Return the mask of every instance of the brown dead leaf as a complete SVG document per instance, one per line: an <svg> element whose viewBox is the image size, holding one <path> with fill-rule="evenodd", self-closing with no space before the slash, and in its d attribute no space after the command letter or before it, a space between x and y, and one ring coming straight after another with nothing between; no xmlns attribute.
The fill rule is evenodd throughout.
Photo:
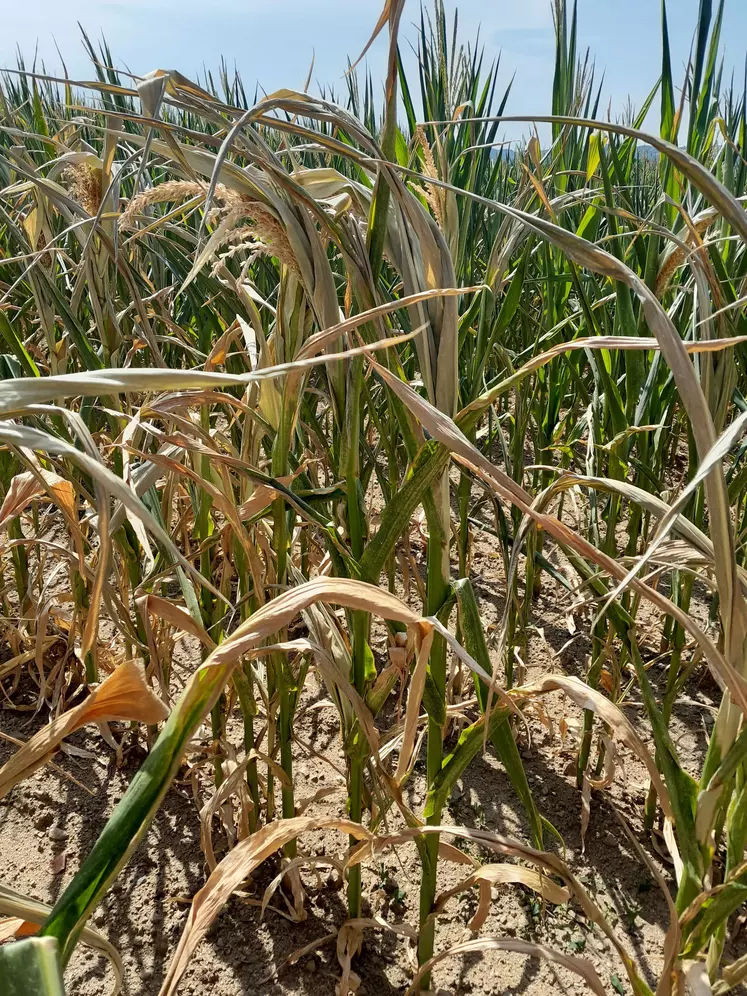
<svg viewBox="0 0 747 996"><path fill-rule="evenodd" d="M600 685L609 693L612 693L613 689L613 678L611 673L607 668L603 668L600 675L599 680Z"/></svg>
<svg viewBox="0 0 747 996"><path fill-rule="evenodd" d="M84 725L115 720L155 724L166 718L168 711L165 705L147 686L137 666L132 662L126 662L118 667L82 704L62 714L42 729L23 746L0 770L0 799L14 786L33 773L49 759L64 738Z"/></svg>
<svg viewBox="0 0 747 996"><path fill-rule="evenodd" d="M520 690L520 694L537 695L556 690L562 691L580 707L595 712L638 757L645 764L658 795L665 817L673 818L668 792L660 776L654 759L630 722L620 709L600 692L592 688L579 679L572 676L554 675L546 675L536 681L523 686Z"/></svg>
<svg viewBox="0 0 747 996"><path fill-rule="evenodd" d="M558 905L568 903L570 896L570 891L554 882L551 878L525 866L512 864L506 862L481 865L460 883L438 897L435 904L436 913L442 911L447 901L455 895L475 885L481 886L478 908L468 926L473 932L477 932L483 926L490 912L491 888L492 884L519 884L531 889L548 902Z"/></svg>
<svg viewBox="0 0 747 996"><path fill-rule="evenodd" d="M70 481L52 472L39 469L36 474L26 471L15 475L11 481L0 509L0 529L4 528L9 522L26 508L32 500L47 493L50 499L61 508L68 518L75 519L75 499L73 487Z"/></svg>
<svg viewBox="0 0 747 996"><path fill-rule="evenodd" d="M171 626L197 638L210 650L214 649L216 644L205 630L194 620L185 607L175 602L150 593L137 599L138 608L143 616L147 613L166 620Z"/></svg>
<svg viewBox="0 0 747 996"><path fill-rule="evenodd" d="M581 821L580 831L581 843L581 852L585 853L585 838L590 819L591 796L592 784L586 773L584 771L582 784Z"/></svg>
<svg viewBox="0 0 747 996"><path fill-rule="evenodd" d="M19 917L8 917L0 919L0 944L11 939L32 936L38 932L39 928L39 924L32 923Z"/></svg>
<svg viewBox="0 0 747 996"><path fill-rule="evenodd" d="M187 922L158 996L173 996L189 960L197 946L233 892L264 860L291 840L307 831L333 829L358 838L370 839L374 836L360 824L347 820L320 820L307 817L297 817L275 821L241 842L225 856L210 875L206 884L194 895Z"/></svg>
<svg viewBox="0 0 747 996"><path fill-rule="evenodd" d="M420 980L438 963L447 958L462 954L493 950L512 951L538 958L560 965L582 978L597 996L606 996L604 987L594 967L588 960L559 952L546 946L514 938L483 937L461 943L439 953L421 966L406 994L411 996L419 991Z"/></svg>

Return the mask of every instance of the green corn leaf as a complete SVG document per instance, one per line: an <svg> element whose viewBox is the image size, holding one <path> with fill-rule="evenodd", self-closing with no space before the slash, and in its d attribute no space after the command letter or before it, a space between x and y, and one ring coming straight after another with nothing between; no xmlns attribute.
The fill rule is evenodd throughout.
<svg viewBox="0 0 747 996"><path fill-rule="evenodd" d="M429 671L426 676L423 694L423 704L430 719L439 726L443 727L446 722L446 705L443 697L439 692Z"/></svg>
<svg viewBox="0 0 747 996"><path fill-rule="evenodd" d="M661 113L660 134L665 141L672 142L676 141L675 122L675 103L668 30L666 0L662 0L661 8L662 28L662 67L661 90Z"/></svg>
<svg viewBox="0 0 747 996"><path fill-rule="evenodd" d="M43 936L57 938L60 944L62 961L67 962L85 922L141 839L178 770L182 755L190 739L219 696L232 670L232 664L198 670L169 716L154 746L104 828L93 849L58 902L41 930Z"/></svg>
<svg viewBox="0 0 747 996"><path fill-rule="evenodd" d="M34 361L28 352L11 324L8 320L4 312L0 309L0 334L8 347L20 364L24 372L28 376L39 377L39 371Z"/></svg>
<svg viewBox="0 0 747 996"><path fill-rule="evenodd" d="M731 915L736 910L747 901L747 870L743 870L739 875L712 890L704 898L700 896L683 916L683 932L684 938L682 955L686 958L695 957L707 944L720 927Z"/></svg>
<svg viewBox="0 0 747 996"><path fill-rule="evenodd" d="M428 440L417 454L407 478L397 495L397 501L389 503L383 511L380 525L373 539L366 547L360 562L361 578L376 584L386 561L409 522L413 512L424 499L424 495L429 492L447 464L449 456L448 450L433 440Z"/></svg>
<svg viewBox="0 0 747 996"><path fill-rule="evenodd" d="M65 996L62 974L58 952L58 945L56 939L49 937L33 937L0 946L0 996Z"/></svg>
<svg viewBox="0 0 747 996"><path fill-rule="evenodd" d="M426 819L432 818L436 813L440 813L446 805L458 780L481 749L484 741L485 717L463 730L455 747L443 760L441 770L435 778L430 790L424 813ZM489 732L491 736L507 720L509 712L506 707L496 706L491 712Z"/></svg>
<svg viewBox="0 0 747 996"><path fill-rule="evenodd" d="M543 844L542 821L530 788L522 760L509 724L501 722L492 732L492 740L497 753L528 816L535 845L540 850ZM479 609L470 580L466 578L457 581L453 586L458 602L464 646L487 673L492 673L492 663L490 659ZM487 703L488 687L483 681L476 680L476 690L480 708L484 711Z"/></svg>

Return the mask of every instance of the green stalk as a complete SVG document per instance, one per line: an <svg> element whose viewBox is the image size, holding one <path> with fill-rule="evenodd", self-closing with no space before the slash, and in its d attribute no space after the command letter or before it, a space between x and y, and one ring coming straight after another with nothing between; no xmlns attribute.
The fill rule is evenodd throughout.
<svg viewBox="0 0 747 996"><path fill-rule="evenodd" d="M702 881L703 861L696 834L695 821L695 804L698 786L682 767L657 704L653 689L634 637L633 620L619 603L612 602L608 609L609 620L627 652L634 668L656 746L659 769L663 776L669 793L683 868L677 898L677 908L681 913L697 894ZM564 547L564 552L577 572L600 598L605 598L608 593L608 586L584 560L569 548ZM716 747L714 751L712 774L718 767L722 756ZM722 711L728 699L727 695L722 702ZM709 752L716 738L712 735ZM717 718L714 735L720 725ZM708 783L701 780L701 787Z"/></svg>
<svg viewBox="0 0 747 996"><path fill-rule="evenodd" d="M433 640L428 667L428 677L431 682L438 713L429 712L427 736L427 782L426 823L437 826L441 820L441 805L436 793L437 779L441 772L443 751L443 733L446 710L446 642L437 634ZM447 600L449 592L449 536L450 530L448 473L444 473L436 484L436 515L429 516L427 611L429 615L436 615ZM428 835L421 852L422 872L420 895L420 930L418 944L418 961L421 966L433 956L435 937L435 920L431 916L436 893L439 840L439 834ZM430 973L421 980L421 989L430 989Z"/></svg>
<svg viewBox="0 0 747 996"><path fill-rule="evenodd" d="M350 818L356 822L361 822L363 814L362 796L363 792L363 772L365 765L365 742L361 731L357 728L351 742L351 754L349 768L349 792L348 805ZM356 689L362 696L365 692L368 614L356 611L353 615L353 682ZM358 863L350 869L348 876L348 915L352 920L361 916L361 867ZM350 842L353 847L357 841L351 837Z"/></svg>
<svg viewBox="0 0 747 996"><path fill-rule="evenodd" d="M678 623L673 623L670 639L670 659L667 671L666 689L662 702L662 714L665 724L669 724L679 685L678 681L682 660L682 654L685 643L685 632ZM689 611L690 599L692 591L693 579L689 577L682 578L680 571L674 571L672 581L672 601L681 607L685 612ZM645 806L644 825L648 832L653 828L656 816L656 794L650 785Z"/></svg>
<svg viewBox="0 0 747 996"><path fill-rule="evenodd" d="M73 592L76 610L79 618L85 620L90 604L89 596L85 578L75 569ZM84 663L86 682L90 684L98 682L99 678L95 652L91 650L85 656Z"/></svg>
<svg viewBox="0 0 747 996"><path fill-rule="evenodd" d="M295 806L294 789L292 779L293 774L292 753L292 731L294 690L292 686L292 675L289 663L281 659L279 663L279 725L281 766L290 781L289 785L283 784L281 792L283 818L290 818L295 816ZM286 857L292 858L296 856L296 843L294 839L285 846Z"/></svg>
<svg viewBox="0 0 747 996"><path fill-rule="evenodd" d="M295 817L295 799L293 781L292 740L293 701L292 676L290 664L282 653L272 655L268 668L268 693L271 698L276 691L278 698L278 730L281 766L287 778L281 789L282 811L284 818ZM276 582L279 587L286 583L289 540L288 527L288 513L285 499L280 495L273 504L273 546L277 560ZM280 425L273 444L272 457L272 473L275 478L289 474L290 435L289 414L286 404L282 404ZM272 817L272 808L273 777L268 769L268 822ZM291 840L284 848L285 855L292 860L297 854L296 840ZM268 749L271 757L275 749L275 743L268 742ZM285 634L280 632L277 639L284 640Z"/></svg>
<svg viewBox="0 0 747 996"><path fill-rule="evenodd" d="M24 544L19 542L12 550L12 558L16 590L18 595L20 616L24 615L29 604L30 589L28 557ZM20 516L16 516L8 524L7 531L9 540L24 540Z"/></svg>
<svg viewBox="0 0 747 996"><path fill-rule="evenodd" d="M277 661L275 656L269 656L267 663L267 692L268 706L267 729L267 752L269 757L273 757L276 749L277 729L277 724L274 711L274 701L277 691ZM268 765L266 777L266 822L270 823L275 817L275 781L272 767Z"/></svg>
<svg viewBox="0 0 747 996"><path fill-rule="evenodd" d="M350 362L348 387L346 399L345 440L342 449L345 464L348 526L351 551L357 561L363 554L366 530L361 494L360 469L361 400L363 380L363 358L355 358ZM363 772L365 765L365 739L358 727L351 739L351 754L349 768L349 797L348 802L350 818L359 823L362 819ZM352 613L352 646L353 684L358 693L365 699L369 617L368 613L357 611ZM348 880L348 911L351 920L361 916L361 865L355 865L350 870ZM351 847L356 843L351 837Z"/></svg>
<svg viewBox="0 0 747 996"><path fill-rule="evenodd" d="M234 671L234 683L238 696L243 722L243 743L245 752L249 755L255 748L254 717L258 714L253 685L253 676L248 663ZM253 833L258 829L261 804L258 773L256 759L248 763L246 771L247 783L252 804L248 817L249 832Z"/></svg>
<svg viewBox="0 0 747 996"><path fill-rule="evenodd" d="M678 679L680 672L682 652L685 642L685 632L678 623L673 622L669 635L670 660L667 672L667 683L662 705L662 715L668 728L679 683ZM688 613L692 593L693 581L692 577L684 576L678 571L672 575L672 601ZM650 785L646 800L644 814L644 826L648 832L653 828L656 816L656 793ZM692 512L692 519L697 526L702 529L705 512L704 496L702 491L695 496ZM691 466L697 465L697 455L690 432Z"/></svg>
<svg viewBox="0 0 747 996"><path fill-rule="evenodd" d="M460 475L458 490L459 524L459 547L458 551L459 563L459 577L466 577L469 547L469 506L471 491L471 477L463 470Z"/></svg>
<svg viewBox="0 0 747 996"><path fill-rule="evenodd" d="M212 499L205 490L197 494L198 510L195 531L196 539L203 544L200 556L200 571L203 576L209 578L212 572L211 552L207 542L211 532L211 513ZM220 745L223 734L223 712L221 695L216 701L211 712L211 733L215 753L213 761L216 787L221 786L223 779L223 772L220 754ZM202 617L209 632L215 607L213 594L204 586L200 593L200 609ZM209 457L201 456L199 462L201 475L206 480L210 480L211 474ZM202 407L201 412L201 425L206 434L210 428L208 407ZM207 655L207 650L203 647L203 661Z"/></svg>
<svg viewBox="0 0 747 996"><path fill-rule="evenodd" d="M255 748L254 718L257 714L257 706L254 691L254 679L251 665L248 661L242 668L237 668L234 674L234 683L238 696L243 722L243 740L245 752L248 756ZM256 599L249 595L250 583L250 576L245 554L240 542L235 542L234 554L239 580L238 594L241 607L241 621L245 622L256 608ZM248 817L249 828L252 833L257 829L261 805L258 773L256 759L248 763L246 773L248 789L253 805Z"/></svg>
<svg viewBox="0 0 747 996"><path fill-rule="evenodd" d="M599 684L605 660L606 635L608 627L605 620L598 620L592 630L592 662L585 680L591 688L597 689ZM583 727L577 762L576 781L579 788L583 786L583 780L588 766L591 747L594 721L594 711L586 708L583 713Z"/></svg>
<svg viewBox="0 0 747 996"><path fill-rule="evenodd" d="M529 819L534 846L540 851L543 847L543 831L542 820L531 792L520 754L509 722L498 724L492 733L492 740L498 756ZM479 607L469 578L461 578L453 584L458 604L463 645L488 674L492 668ZM479 706L484 715L488 705L489 685L477 678L475 685ZM490 704L491 715L499 706L495 701Z"/></svg>

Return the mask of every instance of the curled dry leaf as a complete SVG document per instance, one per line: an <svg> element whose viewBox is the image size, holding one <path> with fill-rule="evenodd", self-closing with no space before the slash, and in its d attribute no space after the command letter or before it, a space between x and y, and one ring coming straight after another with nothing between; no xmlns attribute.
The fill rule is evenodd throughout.
<svg viewBox="0 0 747 996"><path fill-rule="evenodd" d="M414 751L419 721L420 708L425 688L427 666L433 635L431 631L421 643L419 648L415 666L410 683L405 714L403 739L394 780L397 785L401 785L408 773L415 756Z"/></svg>
<svg viewBox="0 0 747 996"><path fill-rule="evenodd" d="M436 911L440 912L451 897L476 885L487 887L480 889L480 901L477 909L468 926L473 932L477 932L483 925L488 916L491 899L491 886L495 884L517 884L524 885L540 895L545 901L558 905L568 903L571 894L567 888L560 886L547 876L524 866L505 863L491 863L479 867L470 875L455 886L439 896L436 901Z"/></svg>
<svg viewBox="0 0 747 996"><path fill-rule="evenodd" d="M238 513L241 520L246 521L266 510L278 496L278 492L270 485L260 483L255 485L252 495L239 507ZM302 464L294 473L278 478L279 483L289 487L295 479L306 470L306 465Z"/></svg>
<svg viewBox="0 0 747 996"><path fill-rule="evenodd" d="M620 709L602 694L574 676L546 675L536 681L521 687L521 693L532 696L555 690L562 691L582 708L593 711L609 725L613 731L639 758L646 766L666 817L672 818L672 810L667 790L660 776L654 759L630 722Z"/></svg>
<svg viewBox="0 0 747 996"><path fill-rule="evenodd" d="M362 931L352 922L347 922L338 931L336 948L338 961L341 968L341 977L335 987L336 996L351 996L360 988L361 979L352 969L351 963L354 956L360 952L362 944Z"/></svg>
<svg viewBox="0 0 747 996"><path fill-rule="evenodd" d="M309 807L322 800L336 794L344 792L345 788L344 782L342 784L322 786L309 796L303 797L296 802L296 815L302 816Z"/></svg>
<svg viewBox="0 0 747 996"><path fill-rule="evenodd" d="M244 777L247 767L252 761L261 760L268 765L280 784L287 787L289 783L288 776L281 766L262 752L251 751L227 776L200 811L200 845L209 869L214 870L217 864L214 852L212 836L212 822L221 805L227 801L234 793L238 794L242 805L247 806L253 805L246 788Z"/></svg>
<svg viewBox="0 0 747 996"><path fill-rule="evenodd" d="M194 897L186 924L160 992L160 996L173 996L189 960L200 941L235 889L268 857L288 842L306 831L334 829L359 839L369 839L374 836L360 824L347 820L320 820L307 817L295 817L274 822L262 828L239 844L217 865L205 884Z"/></svg>
<svg viewBox="0 0 747 996"><path fill-rule="evenodd" d="M420 980L437 964L445 959L459 955L491 950L512 951L548 961L561 966L578 975L597 996L606 996L604 987L594 967L588 960L559 952L546 946L514 938L481 937L461 943L437 954L421 966L405 996L412 996L418 991Z"/></svg>
<svg viewBox="0 0 747 996"><path fill-rule="evenodd" d="M39 469L36 474L28 471L15 475L11 481L0 509L0 529L5 528L10 520L17 516L29 505L32 500L46 494L65 514L69 521L75 521L75 496L72 483L55 473Z"/></svg>
<svg viewBox="0 0 747 996"><path fill-rule="evenodd" d="M8 917L0 920L0 943L16 938L32 936L38 932L39 924L31 922L19 917Z"/></svg>
<svg viewBox="0 0 747 996"><path fill-rule="evenodd" d="M331 856L316 857L312 856L301 856L293 859L289 862L284 862L281 870L264 891L260 906L260 919L263 917L272 897L280 886L287 875L297 873L303 866L314 870L318 867L331 867L337 870L342 881L344 874L344 866L343 862ZM297 919L295 911L291 908L290 914L281 914L294 921Z"/></svg>
<svg viewBox="0 0 747 996"><path fill-rule="evenodd" d="M23 746L0 770L0 799L18 783L29 776L46 762L64 738L88 723L99 723L112 720L135 721L153 725L165 719L168 713L166 706L146 685L140 671L133 662L126 662L118 667L82 704L62 714L42 729Z"/></svg>
<svg viewBox="0 0 747 996"><path fill-rule="evenodd" d="M195 637L210 650L214 649L216 644L202 626L197 623L189 613L186 608L166 598L149 593L137 599L138 608L142 616L148 614L164 619L173 627Z"/></svg>

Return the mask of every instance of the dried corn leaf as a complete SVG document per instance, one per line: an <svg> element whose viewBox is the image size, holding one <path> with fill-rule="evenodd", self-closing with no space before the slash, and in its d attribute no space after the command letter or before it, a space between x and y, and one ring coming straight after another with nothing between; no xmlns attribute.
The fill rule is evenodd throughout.
<svg viewBox="0 0 747 996"><path fill-rule="evenodd" d="M490 912L491 894L491 886L495 884L514 884L523 885L537 893L546 901L558 905L568 903L570 896L570 891L554 882L551 878L525 866L506 863L492 863L477 867L470 875L455 886L437 897L435 904L436 913L442 911L447 901L455 895L475 885L481 886L478 908L469 924L469 929L476 932L483 926Z"/></svg>
<svg viewBox="0 0 747 996"><path fill-rule="evenodd" d="M26 471L15 475L11 481L0 509L0 529L5 528L10 520L18 515L35 499L46 493L54 503L58 505L71 521L75 521L75 497L72 483L55 473L39 469L36 474Z"/></svg>
<svg viewBox="0 0 747 996"><path fill-rule="evenodd" d="M189 960L197 946L233 892L264 860L291 840L308 831L333 829L357 838L371 838L370 832L360 825L348 820L322 820L306 817L295 817L274 822L262 828L234 848L217 866L193 900L186 925L160 991L160 996L173 996Z"/></svg>
<svg viewBox="0 0 747 996"><path fill-rule="evenodd" d="M668 793L659 773L654 759L630 722L620 709L616 706L600 692L574 676L554 675L546 675L536 681L522 687L520 692L530 695L542 694L555 690L561 690L582 708L595 712L638 757L646 766L666 817L673 817Z"/></svg>
<svg viewBox="0 0 747 996"><path fill-rule="evenodd" d="M64 738L83 726L92 723L99 723L111 720L136 721L148 724L155 724L166 718L168 710L161 700L147 687L139 670L133 662L126 662L118 667L82 704L62 714L42 729L23 746L0 770L0 799L19 782L28 777L48 760Z"/></svg>
<svg viewBox="0 0 747 996"><path fill-rule="evenodd" d="M548 961L567 969L580 977L597 996L607 996L604 987L593 965L585 959L559 952L546 946L514 938L483 937L463 942L437 954L420 968L405 996L412 996L419 991L420 980L437 964L445 959L459 955L493 950L504 951L511 951Z"/></svg>

